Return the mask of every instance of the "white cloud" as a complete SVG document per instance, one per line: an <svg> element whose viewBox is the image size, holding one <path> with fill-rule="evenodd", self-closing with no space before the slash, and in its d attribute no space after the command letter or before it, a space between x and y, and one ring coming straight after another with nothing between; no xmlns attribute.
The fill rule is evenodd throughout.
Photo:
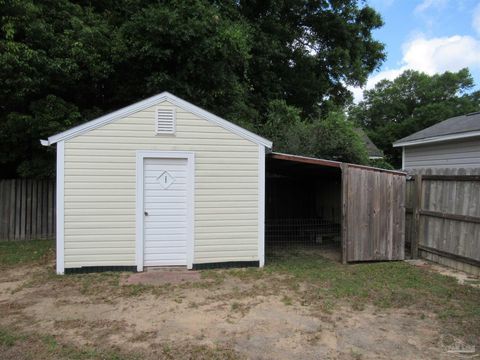
<svg viewBox="0 0 480 360"><path fill-rule="evenodd" d="M467 36L453 35L455 36L434 38L428 39L422 36L414 39L403 46L403 57L402 61L405 69L412 69L425 72L431 74L447 71L457 71L465 67L480 67L480 41L471 36Z"/></svg>
<svg viewBox="0 0 480 360"><path fill-rule="evenodd" d="M472 26L477 33L480 34L480 2L475 8L473 14Z"/></svg>
<svg viewBox="0 0 480 360"><path fill-rule="evenodd" d="M414 12L418 14L418 13L422 13L430 9L440 9L444 7L447 3L448 0L423 0L420 4L415 7Z"/></svg>
<svg viewBox="0 0 480 360"><path fill-rule="evenodd" d="M380 81L384 79L392 80L408 69L424 72L431 75L437 73L442 73L446 71L457 71L465 67L474 68L480 68L480 41L471 36L464 36L456 35L448 37L428 38L421 34L402 45L403 55L401 63L399 67L395 69L388 69L380 72L370 77L364 89L371 89ZM355 102L362 100L362 91L358 88L354 89L350 88L354 95Z"/></svg>

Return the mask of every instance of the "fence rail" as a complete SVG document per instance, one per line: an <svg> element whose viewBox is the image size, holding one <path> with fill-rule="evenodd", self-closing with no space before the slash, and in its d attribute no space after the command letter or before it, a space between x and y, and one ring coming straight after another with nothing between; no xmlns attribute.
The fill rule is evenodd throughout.
<svg viewBox="0 0 480 360"><path fill-rule="evenodd" d="M416 258L420 252L422 256L448 259L454 262L466 264L470 266L480 267L480 175L473 170L457 169L425 169L413 175L407 183L406 212L406 241L410 244L412 257Z"/></svg>
<svg viewBox="0 0 480 360"><path fill-rule="evenodd" d="M41 180L33 179L8 179L6 180L0 180L0 240L23 240L53 238L55 235L55 195L55 181L50 179Z"/></svg>

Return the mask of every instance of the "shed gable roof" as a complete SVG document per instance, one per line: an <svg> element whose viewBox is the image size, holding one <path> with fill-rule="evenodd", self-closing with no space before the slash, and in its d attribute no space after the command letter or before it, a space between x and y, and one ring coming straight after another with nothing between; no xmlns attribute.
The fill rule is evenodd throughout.
<svg viewBox="0 0 480 360"><path fill-rule="evenodd" d="M272 148L272 142L239 126L232 123L171 94L167 92L163 92L159 94L113 112L49 137L47 140L41 140L42 145L48 146L56 143L60 141L67 140L75 137L124 117L128 116L134 113L155 105L160 102L167 101L177 106L225 129L243 138L268 148Z"/></svg>
<svg viewBox="0 0 480 360"><path fill-rule="evenodd" d="M477 112L469 114L453 117L398 140L393 145L394 147L407 146L425 143L458 139L469 137L478 136L480 135L480 112Z"/></svg>

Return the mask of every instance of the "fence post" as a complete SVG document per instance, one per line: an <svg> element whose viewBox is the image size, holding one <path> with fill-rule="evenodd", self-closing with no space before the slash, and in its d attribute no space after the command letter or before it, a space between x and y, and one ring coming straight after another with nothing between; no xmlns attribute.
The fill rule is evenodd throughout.
<svg viewBox="0 0 480 360"><path fill-rule="evenodd" d="M413 214L414 216L413 233L411 241L411 255L412 259L418 259L418 248L419 246L421 233L420 228L420 211L423 207L422 198L423 198L422 193L423 189L422 188L422 175L418 173L415 177L415 192Z"/></svg>
<svg viewBox="0 0 480 360"><path fill-rule="evenodd" d="M345 264L347 263L348 247L347 248L348 232L347 221L348 215L347 217L348 209L348 164L342 163L341 166L341 189L342 187L341 196L341 236L342 258L342 263Z"/></svg>

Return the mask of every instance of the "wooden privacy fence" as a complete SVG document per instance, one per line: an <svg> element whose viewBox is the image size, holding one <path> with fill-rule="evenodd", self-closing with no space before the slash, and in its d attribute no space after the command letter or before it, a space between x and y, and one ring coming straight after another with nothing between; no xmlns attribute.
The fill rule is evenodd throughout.
<svg viewBox="0 0 480 360"><path fill-rule="evenodd" d="M43 180L29 179L10 179L6 180L0 180L0 240L23 240L53 238L55 235L55 181L50 179Z"/></svg>
<svg viewBox="0 0 480 360"><path fill-rule="evenodd" d="M456 169L434 170L422 170L414 175L407 181L406 203L406 242L410 244L413 259L420 254L428 258L442 258L476 267L480 266L480 174L474 174L464 169Z"/></svg>

